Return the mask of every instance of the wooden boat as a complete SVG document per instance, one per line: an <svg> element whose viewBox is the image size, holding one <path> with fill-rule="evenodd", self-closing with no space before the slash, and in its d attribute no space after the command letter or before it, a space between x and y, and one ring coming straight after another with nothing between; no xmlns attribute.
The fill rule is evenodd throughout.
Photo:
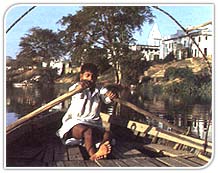
<svg viewBox="0 0 218 173"><path fill-rule="evenodd" d="M13 169L19 167L68 167L72 168L79 167L156 167L204 167L210 162L212 153L212 143L210 142L205 143L205 141L191 137L186 135L164 130L131 120L122 120L118 117L110 117L106 114L102 113L101 115L105 126L110 128L113 133L113 137L115 141L112 148L112 151L108 158L96 161L90 161L86 152L83 146L67 146L62 144L60 140L55 134L56 130L60 127L61 119L64 113L65 112L55 112L49 113L47 112L31 119L23 123L9 131L7 131L6 140L6 158L5 169Z"/></svg>

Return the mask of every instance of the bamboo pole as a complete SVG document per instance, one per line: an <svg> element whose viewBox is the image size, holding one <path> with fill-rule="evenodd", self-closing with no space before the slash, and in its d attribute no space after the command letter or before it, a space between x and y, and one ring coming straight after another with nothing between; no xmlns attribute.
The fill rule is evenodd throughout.
<svg viewBox="0 0 218 173"><path fill-rule="evenodd" d="M14 131L12 130L19 126L25 122L30 120L38 115L43 112L51 108L60 103L66 99L77 93L81 92L84 89L79 87L78 87L73 90L66 93L60 96L46 104L42 106L28 114L19 119L13 123L7 126L6 129L6 133L7 135L11 133L10 132Z"/></svg>
<svg viewBox="0 0 218 173"><path fill-rule="evenodd" d="M145 116L153 119L164 124L165 125L177 131L177 132L184 133L185 133L185 130L182 129L168 122L167 121L156 116L151 113L144 110L129 102L122 100L118 98L112 100L123 105L130 108L139 113Z"/></svg>

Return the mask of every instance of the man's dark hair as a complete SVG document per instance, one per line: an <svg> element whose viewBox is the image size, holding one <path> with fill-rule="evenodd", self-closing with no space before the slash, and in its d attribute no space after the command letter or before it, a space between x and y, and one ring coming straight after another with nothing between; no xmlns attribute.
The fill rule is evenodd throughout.
<svg viewBox="0 0 218 173"><path fill-rule="evenodd" d="M96 65L92 63L86 63L82 65L81 68L80 73L82 74L87 71L89 71L93 73L94 74L98 75L98 69Z"/></svg>

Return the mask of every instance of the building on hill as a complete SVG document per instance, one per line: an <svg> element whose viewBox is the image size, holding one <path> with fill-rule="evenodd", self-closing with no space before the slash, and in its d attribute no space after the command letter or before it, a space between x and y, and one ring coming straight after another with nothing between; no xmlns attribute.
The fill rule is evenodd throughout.
<svg viewBox="0 0 218 173"><path fill-rule="evenodd" d="M162 46L163 50L163 54L161 55L164 59L170 57L168 58L178 59L178 60L190 57L203 57L202 53L200 52L193 40L197 43L199 47L202 51L204 55L208 56L212 56L213 52L213 40L212 27L212 23L209 23L208 25L194 29L188 30L191 31L187 34L179 29L176 34L174 34L167 38L163 38Z"/></svg>
<svg viewBox="0 0 218 173"><path fill-rule="evenodd" d="M150 32L148 37L147 44L150 46L159 46L159 47L161 46L162 38L160 31L157 24L155 22Z"/></svg>
<svg viewBox="0 0 218 173"><path fill-rule="evenodd" d="M160 48L162 44L162 39L161 34L159 30L158 26L155 22L149 34L148 38L147 45L134 45L130 46L130 49L134 51L139 50L144 54L144 59L146 59L148 61L159 60L160 58Z"/></svg>
<svg viewBox="0 0 218 173"><path fill-rule="evenodd" d="M203 56L197 47L194 43L192 39L194 39L196 43L197 43L199 47L206 56L208 56L212 57L213 51L213 43L214 43L212 31L212 22L207 22L207 23L200 25L197 27L191 27L186 30L190 32L187 34L181 30L176 30L178 31L174 34L170 35L171 36L162 37L156 22L153 26L150 32L148 37L147 44L143 45L134 45L130 46L130 49L134 51L139 50L144 54L144 59L148 60L146 61L151 61L167 59L171 59L171 60L175 59L179 60L191 57L203 57Z"/></svg>

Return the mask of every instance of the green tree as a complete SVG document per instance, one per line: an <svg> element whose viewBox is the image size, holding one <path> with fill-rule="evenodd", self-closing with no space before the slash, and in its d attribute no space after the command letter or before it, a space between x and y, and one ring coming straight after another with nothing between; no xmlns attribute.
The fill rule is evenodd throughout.
<svg viewBox="0 0 218 173"><path fill-rule="evenodd" d="M56 59L60 58L63 54L64 48L63 44L60 39L59 35L51 30L47 29L42 29L38 27L36 27L29 30L29 34L27 34L23 37L22 37L19 45L21 49L21 50L17 56L17 61L20 66L33 65L33 64L37 65L41 64L42 61L47 62L48 62L52 59Z"/></svg>
<svg viewBox="0 0 218 173"><path fill-rule="evenodd" d="M122 68L130 68L126 65L121 66L128 59L135 59L140 58L138 52L130 55L129 45L136 43L133 35L136 31L140 31L142 26L144 22L153 23L153 17L150 7L142 6L101 6L103 7L95 6L87 6L83 8L74 15L70 15L63 17L59 22L66 28L59 33L62 37L71 56L73 61L79 64L85 61L94 61L92 60L99 57L95 57L88 56L90 50L95 48L104 49L104 56L102 56L113 68L115 72L116 76L116 82L119 83L122 75Z"/></svg>

